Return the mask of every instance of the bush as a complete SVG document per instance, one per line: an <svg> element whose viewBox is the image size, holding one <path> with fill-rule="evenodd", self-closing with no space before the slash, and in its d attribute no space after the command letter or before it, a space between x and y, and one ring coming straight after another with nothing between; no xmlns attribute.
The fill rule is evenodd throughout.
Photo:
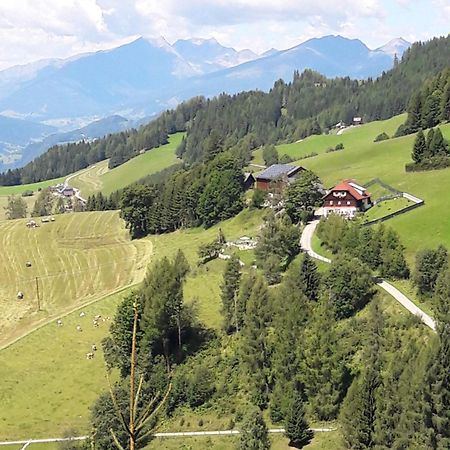
<svg viewBox="0 0 450 450"><path fill-rule="evenodd" d="M267 196L267 192L264 191L256 188L253 192L250 205L251 208L261 209L262 208Z"/></svg>
<svg viewBox="0 0 450 450"><path fill-rule="evenodd" d="M24 197L28 197L33 196L33 193L35 193L31 190L24 190L26 191L22 192L21 196Z"/></svg>
<svg viewBox="0 0 450 450"><path fill-rule="evenodd" d="M311 158L316 156L319 154L316 152L312 152L307 154L306 154L298 158L298 160L301 160Z"/></svg>
<svg viewBox="0 0 450 450"><path fill-rule="evenodd" d="M405 165L405 172L414 172L436 170L445 168L450 167L450 158L443 155L439 155L422 161L419 163L409 163Z"/></svg>
<svg viewBox="0 0 450 450"><path fill-rule="evenodd" d="M375 137L374 142L378 142L390 139L388 135L384 132Z"/></svg>
<svg viewBox="0 0 450 450"><path fill-rule="evenodd" d="M397 130L394 135L395 138L405 136L414 132L414 131L411 130L408 125L404 124L401 124Z"/></svg>
<svg viewBox="0 0 450 450"><path fill-rule="evenodd" d="M284 154L279 158L279 163L284 164L288 164L294 161L294 159L289 156L290 155Z"/></svg>
<svg viewBox="0 0 450 450"><path fill-rule="evenodd" d="M326 150L326 153L334 152L336 151L340 151L344 149L344 147L343 143L339 143L334 147L335 148L331 147Z"/></svg>

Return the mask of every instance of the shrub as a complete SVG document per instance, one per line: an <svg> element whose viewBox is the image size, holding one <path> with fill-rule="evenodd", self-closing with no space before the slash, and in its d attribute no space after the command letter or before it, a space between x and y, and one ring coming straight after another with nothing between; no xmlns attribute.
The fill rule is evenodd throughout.
<svg viewBox="0 0 450 450"><path fill-rule="evenodd" d="M378 142L390 139L388 135L384 132L375 137L374 142Z"/></svg>
<svg viewBox="0 0 450 450"><path fill-rule="evenodd" d="M279 163L283 164L287 164L292 162L295 160L289 156L290 155L284 154L279 158Z"/></svg>
<svg viewBox="0 0 450 450"><path fill-rule="evenodd" d="M424 160L419 163L409 163L405 165L406 172L412 172L425 171L436 170L445 168L450 167L450 158L446 156L442 155L438 155L428 159Z"/></svg>
<svg viewBox="0 0 450 450"><path fill-rule="evenodd" d="M331 147L326 150L326 153L334 152L336 151L340 151L344 149L344 147L343 143L339 143L334 147L335 148Z"/></svg>
<svg viewBox="0 0 450 450"><path fill-rule="evenodd" d="M35 193L31 190L26 190L20 195L23 197L28 197L33 196L33 193Z"/></svg>
<svg viewBox="0 0 450 450"><path fill-rule="evenodd" d="M307 154L306 154L298 158L298 160L301 160L311 158L316 156L319 154L316 152L312 152Z"/></svg>

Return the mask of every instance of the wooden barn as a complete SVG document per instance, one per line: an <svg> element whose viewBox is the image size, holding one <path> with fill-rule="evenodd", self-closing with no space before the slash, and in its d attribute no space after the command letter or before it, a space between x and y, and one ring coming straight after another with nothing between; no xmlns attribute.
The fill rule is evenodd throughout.
<svg viewBox="0 0 450 450"><path fill-rule="evenodd" d="M246 191L249 189L253 188L255 184L255 179L252 173L244 173L243 186L244 190Z"/></svg>
<svg viewBox="0 0 450 450"><path fill-rule="evenodd" d="M290 183L295 180L299 173L305 170L303 167L286 164L274 164L263 171L256 176L256 188L268 192L280 192Z"/></svg>
<svg viewBox="0 0 450 450"><path fill-rule="evenodd" d="M328 191L328 192L323 198L323 210L325 217L331 214L337 214L349 218L353 218L358 212L362 212L370 208L372 205L371 197L364 187L357 184L352 180L345 180L340 183Z"/></svg>

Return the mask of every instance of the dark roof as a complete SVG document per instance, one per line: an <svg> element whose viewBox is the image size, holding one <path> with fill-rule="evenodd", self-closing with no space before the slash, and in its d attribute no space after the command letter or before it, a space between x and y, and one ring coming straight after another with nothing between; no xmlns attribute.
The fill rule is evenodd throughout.
<svg viewBox="0 0 450 450"><path fill-rule="evenodd" d="M300 166L296 166L285 164L274 164L263 171L256 176L257 179L271 180L279 178L283 176L290 176L295 175L298 171L302 169Z"/></svg>

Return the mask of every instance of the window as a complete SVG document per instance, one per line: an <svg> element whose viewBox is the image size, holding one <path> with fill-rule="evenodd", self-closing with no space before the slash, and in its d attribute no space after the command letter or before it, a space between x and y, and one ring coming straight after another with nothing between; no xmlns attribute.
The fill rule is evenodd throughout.
<svg viewBox="0 0 450 450"><path fill-rule="evenodd" d="M333 204L333 200L330 200L329 203L331 207Z"/></svg>
<svg viewBox="0 0 450 450"><path fill-rule="evenodd" d="M341 201L338 201L338 205L341 205Z"/></svg>
<svg viewBox="0 0 450 450"><path fill-rule="evenodd" d="M350 205L352 203L349 201L347 201L347 205Z"/></svg>

